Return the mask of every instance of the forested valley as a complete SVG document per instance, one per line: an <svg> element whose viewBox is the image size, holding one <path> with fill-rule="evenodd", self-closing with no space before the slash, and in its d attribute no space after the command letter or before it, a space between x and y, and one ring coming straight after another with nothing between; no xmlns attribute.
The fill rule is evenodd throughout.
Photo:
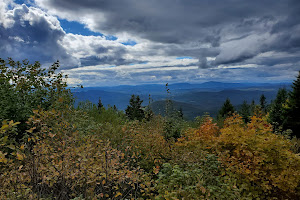
<svg viewBox="0 0 300 200"><path fill-rule="evenodd" d="M0 199L7 199L177 199L300 199L300 83L300 74L295 78L291 90L280 89L270 105L262 94L259 103L245 101L237 111L227 98L215 119L208 115L198 116L192 121L185 120L182 111L174 108L170 99L166 98L164 115L155 115L150 106L142 106L142 101L138 95L133 94L125 111L120 111L114 106L104 107L100 98L97 105L87 101L74 105L74 99L66 81L67 75L58 72L59 62L54 63L49 69L43 69L38 61L32 64L28 61L17 62L10 59L0 61ZM166 84L166 93L171 92Z"/></svg>

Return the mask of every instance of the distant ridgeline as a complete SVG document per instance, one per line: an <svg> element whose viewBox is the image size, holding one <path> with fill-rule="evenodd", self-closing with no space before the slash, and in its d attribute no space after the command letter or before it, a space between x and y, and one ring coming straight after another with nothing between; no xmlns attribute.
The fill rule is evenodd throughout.
<svg viewBox="0 0 300 200"><path fill-rule="evenodd" d="M185 118L191 120L198 116L200 116L207 112L213 117L216 117L219 110L226 99L228 98L232 101L230 102L236 107L237 111L244 101L246 101L250 104L253 100L258 104L262 93L266 98L266 102L269 103L275 98L279 88L285 88L289 91L291 83L280 83L276 84L262 83L233 83L211 82L207 82L200 84L181 83L169 85L170 93L170 99L172 100L174 108L178 110L181 108ZM91 87L77 88L72 90L75 98L75 106L77 106L79 102L88 100L95 104L101 99L104 106L115 106L120 110L125 110L132 94L139 95L143 101L143 105L145 106L149 104L149 93L151 107L156 114L163 114L167 93L164 85L152 84L146 85L128 86L128 85L109 87Z"/></svg>

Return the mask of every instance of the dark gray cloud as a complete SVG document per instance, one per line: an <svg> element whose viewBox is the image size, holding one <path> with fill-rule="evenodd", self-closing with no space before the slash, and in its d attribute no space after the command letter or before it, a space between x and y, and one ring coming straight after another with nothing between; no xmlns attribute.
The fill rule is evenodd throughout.
<svg viewBox="0 0 300 200"><path fill-rule="evenodd" d="M189 44L193 46L190 51L186 47L184 55L199 57L199 61L200 67L214 66L224 64L238 63L254 57L261 53L272 51L294 51L299 49L300 45L299 25L300 19L300 0L254 0L250 1L220 0L213 1L209 0L150 0L91 0L87 1L75 0L36 0L38 5L60 16L85 22L84 17L90 20L86 21L87 26L94 30L111 34L117 34L123 32L146 39L164 44L175 44L184 45ZM215 62L204 63L207 53L204 51L214 52L212 56L217 57ZM167 47L166 52L170 55L178 54L182 52L177 47L177 52L169 50ZM254 46L249 43L254 43L259 44ZM251 46L248 50L246 45ZM198 50L194 46L199 46ZM202 46L206 46L203 51ZM236 43L231 46L230 43Z"/></svg>
<svg viewBox="0 0 300 200"><path fill-rule="evenodd" d="M88 13L99 13L103 14L105 20L95 14L92 18L95 22L94 29L100 31L106 31L110 33L116 33L124 31L134 33L155 41L167 43L184 43L188 41L192 41L207 42L215 46L220 39L220 29L227 25L234 23L238 26L245 19L254 17L259 19L265 16L280 15L278 14L287 15L281 11L287 9L286 1L261 0L247 1L225 0L214 1L206 0L191 0L187 1L183 0L150 0L152 1L144 0L108 0L104 1L94 0L87 1L71 0L38 0L39 5L43 5L49 9L54 9L60 12L68 12L71 14L80 14L85 16Z"/></svg>
<svg viewBox="0 0 300 200"><path fill-rule="evenodd" d="M116 65L126 65L137 62L138 61L125 59L124 58L115 56L105 56L101 57L95 56L89 56L80 59L82 67L83 66L88 66L101 65L105 64Z"/></svg>

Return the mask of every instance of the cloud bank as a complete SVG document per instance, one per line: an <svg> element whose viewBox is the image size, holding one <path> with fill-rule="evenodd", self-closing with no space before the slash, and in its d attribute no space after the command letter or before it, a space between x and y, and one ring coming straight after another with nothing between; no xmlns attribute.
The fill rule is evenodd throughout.
<svg viewBox="0 0 300 200"><path fill-rule="evenodd" d="M86 85L103 85L178 82L200 82L212 80L229 81L241 81L274 82L293 80L300 68L300 1L294 0L255 0L251 1L217 0L213 2L208 0L166 0L162 1L156 0L91 0L87 1L71 0L36 0L26 4L17 4L9 0L0 1L0 52L2 58L9 57L19 60L26 58L48 64L57 60L61 60L63 72L70 74L73 81L77 80ZM85 35L68 32L60 23L61 19L78 22L91 31L100 35ZM108 39L112 34L116 39Z"/></svg>

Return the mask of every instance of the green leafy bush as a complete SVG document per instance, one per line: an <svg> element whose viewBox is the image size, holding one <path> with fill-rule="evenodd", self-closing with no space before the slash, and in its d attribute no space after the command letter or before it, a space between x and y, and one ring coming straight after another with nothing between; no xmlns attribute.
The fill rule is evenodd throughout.
<svg viewBox="0 0 300 200"><path fill-rule="evenodd" d="M183 168L178 165L173 166L168 163L163 164L163 167L159 173L156 187L159 194L156 199L239 199L239 192L236 186L232 185L233 181L227 177L222 175L221 163L220 163L215 155L210 154L206 156L206 158L201 160L201 162L193 165L189 165Z"/></svg>
<svg viewBox="0 0 300 200"><path fill-rule="evenodd" d="M47 110L52 108L61 109L65 109L66 106L72 106L73 100L70 90L67 89L67 85L64 79L68 76L65 76L61 73L55 73L59 66L59 62L54 63L48 70L42 68L40 63L38 61L31 65L26 59L22 62L16 62L11 59L7 61L0 59L0 121L7 120L12 120L19 123L17 133L18 131L17 139L21 140L27 127L26 122L29 117L32 113L32 110L40 107Z"/></svg>

